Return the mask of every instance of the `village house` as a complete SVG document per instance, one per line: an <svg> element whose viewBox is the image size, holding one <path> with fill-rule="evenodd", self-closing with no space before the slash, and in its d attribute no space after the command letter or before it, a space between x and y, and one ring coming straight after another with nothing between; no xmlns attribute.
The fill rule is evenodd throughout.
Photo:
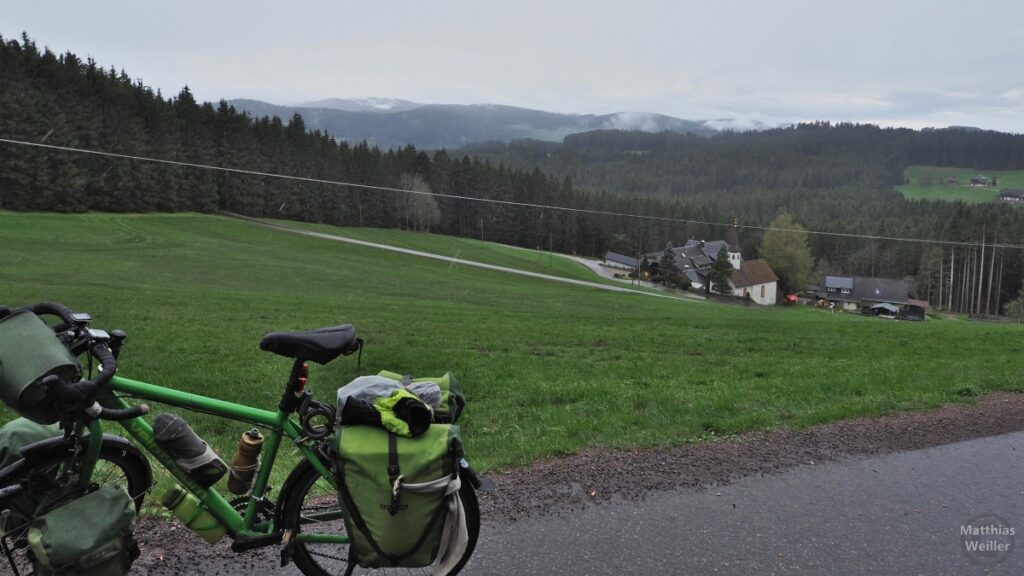
<svg viewBox="0 0 1024 576"><path fill-rule="evenodd" d="M1014 204L1024 204L1024 191L1015 189L1002 189L998 197L998 201Z"/></svg>
<svg viewBox="0 0 1024 576"><path fill-rule="evenodd" d="M923 320L927 302L909 298L909 284L903 280L867 277L825 276L820 285L812 290L820 306L826 306L830 308L853 312L859 311L865 314L912 320Z"/></svg>
<svg viewBox="0 0 1024 576"><path fill-rule="evenodd" d="M988 186L991 180L986 176L979 175L971 178L970 183L971 186Z"/></svg>
<svg viewBox="0 0 1024 576"><path fill-rule="evenodd" d="M676 268L688 278L694 290L703 291L709 286L711 270L720 251L724 248L733 271L729 280L729 294L743 298L748 298L757 304L774 306L777 302L777 289L778 279L765 260L743 260L738 241L734 235L729 242L722 240L707 241L691 239L684 246L671 248ZM646 256L651 263L652 273L656 273L662 253L652 252Z"/></svg>

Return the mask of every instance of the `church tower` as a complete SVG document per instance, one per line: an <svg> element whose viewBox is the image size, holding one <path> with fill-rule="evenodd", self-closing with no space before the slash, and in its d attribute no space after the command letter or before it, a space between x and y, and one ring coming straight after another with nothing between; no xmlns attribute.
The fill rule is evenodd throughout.
<svg viewBox="0 0 1024 576"><path fill-rule="evenodd" d="M740 244L738 234L736 228L734 227L729 229L726 235L726 242L728 245L728 256L730 264L737 270L740 269L742 261Z"/></svg>

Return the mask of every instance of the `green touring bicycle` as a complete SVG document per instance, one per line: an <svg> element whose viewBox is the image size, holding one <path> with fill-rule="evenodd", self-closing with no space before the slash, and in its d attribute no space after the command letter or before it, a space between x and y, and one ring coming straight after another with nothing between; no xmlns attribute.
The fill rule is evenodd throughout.
<svg viewBox="0 0 1024 576"><path fill-rule="evenodd" d="M20 459L0 470L0 543L15 574L31 574L31 564L25 560L28 530L35 518L100 486L114 482L126 487L138 510L153 483L149 456L171 474L179 485L200 504L196 508L211 515L231 540L234 553L276 545L282 566L292 561L306 575L352 574L357 567L348 555L351 541L338 495L333 407L316 402L305 388L309 361L323 364L361 350L362 344L351 324L302 332L275 332L263 337L260 348L291 359L291 370L275 410L260 409L116 376L117 360L126 336L118 330L108 332L90 327L91 317L58 304L44 303L15 309L0 307L0 323L18 313L60 319L48 327L67 351L67 358L47 359L48 374L32 374L11 391L11 371L3 370L4 402L22 407L18 412L38 422L60 422L64 434L23 446ZM247 494L234 499L198 481L156 439L153 426L145 417L150 407L129 400L149 401L242 422L263 431L265 442ZM466 565L476 543L480 525L476 490L485 486L462 457L457 464L468 543L448 573L453 575ZM268 483L280 447L290 442L303 456L274 494ZM30 342L0 342L0 346L23 357L41 354ZM107 421L117 421L130 439L105 433ZM76 373L77 357L99 366L90 380L91 370ZM429 568L404 569L386 568L383 573L430 573Z"/></svg>

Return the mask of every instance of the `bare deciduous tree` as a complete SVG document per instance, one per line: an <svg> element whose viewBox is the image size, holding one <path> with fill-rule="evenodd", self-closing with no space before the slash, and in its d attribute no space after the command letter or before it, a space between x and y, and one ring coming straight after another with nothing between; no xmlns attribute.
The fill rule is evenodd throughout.
<svg viewBox="0 0 1024 576"><path fill-rule="evenodd" d="M418 231L429 232L432 228L437 229L441 214L435 198L428 194L432 191L429 186L419 175L401 174L400 183L401 188L426 194L406 194L404 208L405 212L404 219L407 228Z"/></svg>

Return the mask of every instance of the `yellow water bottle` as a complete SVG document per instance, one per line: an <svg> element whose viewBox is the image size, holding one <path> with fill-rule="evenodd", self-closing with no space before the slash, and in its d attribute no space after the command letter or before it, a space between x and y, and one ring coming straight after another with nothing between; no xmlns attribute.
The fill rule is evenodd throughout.
<svg viewBox="0 0 1024 576"><path fill-rule="evenodd" d="M162 501L164 506L171 510L176 517L210 544L215 544L223 537L226 531L224 526L208 511L204 508L197 498L188 492L180 485L176 485L167 492Z"/></svg>

